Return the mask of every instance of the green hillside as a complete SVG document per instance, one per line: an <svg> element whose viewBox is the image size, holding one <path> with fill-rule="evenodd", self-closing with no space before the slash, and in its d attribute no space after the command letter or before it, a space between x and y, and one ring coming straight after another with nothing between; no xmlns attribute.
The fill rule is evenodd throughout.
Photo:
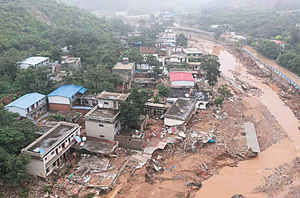
<svg viewBox="0 0 300 198"><path fill-rule="evenodd" d="M74 7L70 7L52 0L0 0L0 89L0 93L8 93L19 88L14 83L19 71L17 63L27 57L37 55L48 56L54 60L58 60L62 54L61 48L67 46L70 50L69 54L81 57L84 66L91 65L101 65L110 67L117 61L121 47L119 41L113 36L125 30L122 22L118 21L109 21L103 18L99 18L84 10Z"/></svg>

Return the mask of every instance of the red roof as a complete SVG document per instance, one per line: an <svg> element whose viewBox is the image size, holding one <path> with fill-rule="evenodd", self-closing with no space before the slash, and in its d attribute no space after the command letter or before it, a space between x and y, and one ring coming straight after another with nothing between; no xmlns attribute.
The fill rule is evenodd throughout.
<svg viewBox="0 0 300 198"><path fill-rule="evenodd" d="M170 73L170 80L171 82L176 81L191 81L195 82L195 80L192 74L190 73L181 72L177 72L175 73Z"/></svg>
<svg viewBox="0 0 300 198"><path fill-rule="evenodd" d="M140 50L141 54L155 54L156 51L155 48L151 47L140 47Z"/></svg>
<svg viewBox="0 0 300 198"><path fill-rule="evenodd" d="M277 40L271 40L277 44L285 44L287 43Z"/></svg>

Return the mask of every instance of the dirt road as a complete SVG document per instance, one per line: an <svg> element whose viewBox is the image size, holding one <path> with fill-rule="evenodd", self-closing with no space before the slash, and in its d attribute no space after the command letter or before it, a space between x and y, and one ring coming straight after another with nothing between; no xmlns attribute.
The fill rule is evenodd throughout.
<svg viewBox="0 0 300 198"><path fill-rule="evenodd" d="M276 69L289 78L295 83L299 86L300 86L300 77L297 76L291 72L284 68L280 66L273 60L271 60L256 52L255 49L250 46L244 46L244 48L250 52L264 62L269 65Z"/></svg>
<svg viewBox="0 0 300 198"><path fill-rule="evenodd" d="M197 38L192 38L198 40L198 43L192 45L203 49L219 57L221 65L222 72L226 77L233 78L232 70L241 74L240 79L260 88L263 92L262 96L259 99L268 109L287 133L290 139L287 139L276 144L260 154L256 159L246 161L239 163L238 167L227 167L222 169L219 174L204 182L201 190L197 192L196 197L203 197L207 198L212 197L229 197L237 193L243 194L247 197L265 197L265 195L252 194L254 188L260 185L263 176L268 175L272 173L271 169L290 161L299 155L300 135L298 128L299 122L289 108L285 106L283 102L272 88L262 82L254 76L247 73L246 68L221 46L205 40Z"/></svg>

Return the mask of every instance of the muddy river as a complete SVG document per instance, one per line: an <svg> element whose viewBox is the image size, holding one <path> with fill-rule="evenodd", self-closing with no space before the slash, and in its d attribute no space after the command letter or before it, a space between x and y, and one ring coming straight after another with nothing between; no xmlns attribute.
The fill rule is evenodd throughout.
<svg viewBox="0 0 300 198"><path fill-rule="evenodd" d="M204 49L208 52L218 56L221 64L221 68L223 75L229 78L233 78L232 70L241 74L240 79L258 87L264 92L259 99L269 110L289 136L289 139L283 140L272 146L265 151L259 154L256 159L244 161L239 163L237 167L226 167L221 170L219 174L214 176L210 179L203 182L203 187L197 192L196 197L199 198L217 198L230 197L235 194L239 193L251 198L267 197L264 195L253 194L253 189L261 185L261 180L263 176L267 176L273 173L272 169L290 161L294 158L299 155L298 147L300 149L300 131L298 130L299 122L292 112L278 96L276 90L263 83L256 77L246 72L246 68L227 51L223 47L212 42L196 38L199 42L193 44L196 48L198 44L200 48Z"/></svg>
<svg viewBox="0 0 300 198"><path fill-rule="evenodd" d="M271 66L276 69L289 78L299 86L300 86L300 77L297 76L291 72L284 68L278 65L275 61L268 59L263 56L259 54L250 46L245 46L244 48L251 52L253 54L261 60L267 64Z"/></svg>

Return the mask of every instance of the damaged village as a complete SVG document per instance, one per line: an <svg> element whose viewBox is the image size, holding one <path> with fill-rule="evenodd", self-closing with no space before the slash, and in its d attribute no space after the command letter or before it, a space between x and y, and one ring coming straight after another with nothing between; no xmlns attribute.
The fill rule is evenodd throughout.
<svg viewBox="0 0 300 198"><path fill-rule="evenodd" d="M42 80L47 81L48 86L28 92L18 90L0 99L1 125L6 126L7 133L0 132L4 150L20 156L15 161L0 150L0 158L7 158L7 164L1 161L0 166L4 175L15 178L17 185L1 179L0 185L1 193L0 197L48 197L53 198L76 197L130 198L167 197L189 198L196 197L211 198L230 197L234 198L275 197L295 198L300 197L300 161L298 148L300 144L300 78L257 52L255 48L243 42L248 38L234 32L231 26L226 26L219 38L210 32L188 25L190 21L176 18L173 13L165 11L153 17L144 15L132 17L123 13L115 16L131 28L125 33L109 35L122 45L106 56L105 60L118 59L110 67L99 62L92 67L85 66L94 60L84 55L88 53L74 53L75 44L61 45L59 56L35 54L16 61L19 72L15 78L22 83L37 76L28 74L34 70L47 73L45 79L35 82L42 87ZM26 9L37 14L41 20L53 27L58 22L38 11L38 6L34 7L32 2L25 0ZM278 47L283 47L286 43L269 39ZM220 29L222 26L212 24L211 29ZM13 140L19 133L15 131L20 131L25 135ZM155 36L145 39L151 30ZM18 174L9 175L11 171L19 169ZM153 39L153 44L146 43ZM24 180L17 180L24 176Z"/></svg>

